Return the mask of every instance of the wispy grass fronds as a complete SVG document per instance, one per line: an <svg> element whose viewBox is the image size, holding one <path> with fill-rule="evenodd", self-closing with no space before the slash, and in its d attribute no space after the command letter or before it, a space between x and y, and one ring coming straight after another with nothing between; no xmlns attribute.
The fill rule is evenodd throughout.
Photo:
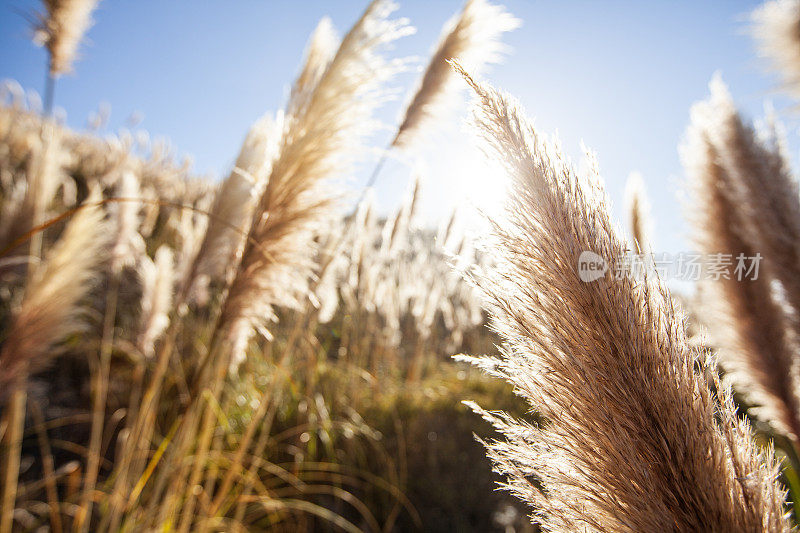
<svg viewBox="0 0 800 533"><path fill-rule="evenodd" d="M395 7L390 1L374 0L340 44L339 49L310 92L296 88L288 105L277 155L273 162L268 180L256 206L241 259L221 308L207 357L198 372L197 383L216 397L220 395L226 370L237 368L245 356L246 346L254 331L270 336L265 324L276 318L272 306L299 307L301 299L307 295L308 281L313 269L313 230L329 215L334 197L325 187L326 182L345 173L361 148L362 140L373 124L372 113L381 101L382 85L397 69L380 55L380 48L410 31L405 20L388 19ZM205 469L217 414L211 407L205 407L199 427L193 462L188 479L186 504L182 506L178 531L188 531L192 524L198 484ZM242 460L261 421L267 414L269 402L278 392L278 381L264 393L244 436L238 446L234 464L223 478L219 496L213 500L210 513L216 514L229 487L239 473ZM278 366L283 368L292 352L287 349ZM202 396L196 396L197 405L202 405Z"/></svg>
<svg viewBox="0 0 800 533"><path fill-rule="evenodd" d="M295 81L289 101L288 114L295 115L307 102L322 77L329 66L341 43L331 20L327 17L323 17L318 24L311 36L305 52L305 56L302 68Z"/></svg>
<svg viewBox="0 0 800 533"><path fill-rule="evenodd" d="M234 169L217 192L207 231L198 253L191 277L199 276L215 279L224 277L231 264L238 264L237 254L241 253L244 241L249 231L255 206L263 192L279 149L284 128L284 114L280 113L276 118L267 113L252 126L239 153ZM293 86L288 105L287 113L291 118L302 112L332 60L340 43L330 19L324 17L319 23L309 40L302 68ZM193 279L188 281L189 285L195 283Z"/></svg>
<svg viewBox="0 0 800 533"><path fill-rule="evenodd" d="M241 253L242 244L248 232L255 204L265 185L280 138L281 118L275 119L268 114L257 121L250 129L238 156L233 170L217 191L206 231L193 265L187 276L184 289L188 291L196 282L198 276L218 280L225 277L226 271L235 260L237 253Z"/></svg>
<svg viewBox="0 0 800 533"><path fill-rule="evenodd" d="M123 171L118 178L116 190L116 196L119 200L109 206L116 224L116 231L111 252L111 264L112 272L118 273L124 267L133 265L144 250L145 244L138 231L140 222L139 215L142 205L138 180L135 174L130 171Z"/></svg>
<svg viewBox="0 0 800 533"><path fill-rule="evenodd" d="M651 206L646 194L644 183L641 174L636 172L631 173L626 184L625 195L625 209L628 220L628 225L631 237L633 241L633 248L639 253L644 253L650 251L652 247L651 237L652 233L652 229Z"/></svg>
<svg viewBox="0 0 800 533"><path fill-rule="evenodd" d="M47 253L43 262L35 271L26 287L19 309L14 313L11 326L0 353L0 391L8 392L10 383L19 377L44 369L54 357L54 345L69 335L80 331L84 325L81 303L97 273L97 267L104 257L102 252L107 240L102 209L96 205L100 196L95 194L86 199L87 207L82 208L72 219L57 242Z"/></svg>
<svg viewBox="0 0 800 533"><path fill-rule="evenodd" d="M743 124L723 83L717 78L710 85L712 95L709 100L695 105L683 157L692 182L693 206L688 212L693 220L695 240L700 251L709 254L730 254L733 270L741 256L748 268L756 254L760 254L759 271L741 277L735 275L705 282L703 286L704 318L720 351L728 380L754 404L753 413L787 435L800 437L800 400L797 382L800 370L796 344L797 328L792 329L792 315L777 296L773 280L777 278L783 285L783 296L794 305L799 304L800 286L795 279L800 252L794 238L800 238L800 207L797 189L780 154L758 143L752 130Z"/></svg>
<svg viewBox="0 0 800 533"><path fill-rule="evenodd" d="M42 0L47 14L40 14L34 37L36 43L46 47L50 55L49 71L51 77L57 77L63 74L71 72L73 64L76 60L79 46L85 33L92 25L92 13L100 0Z"/></svg>
<svg viewBox="0 0 800 533"><path fill-rule="evenodd" d="M266 320L273 316L273 304L295 305L304 291L311 268L308 251L312 244L310 229L324 217L332 200L331 194L321 189L326 180L343 175L359 151L360 141L374 124L372 113L381 100L381 86L398 68L380 56L378 49L411 31L405 19L391 20L387 18L396 7L390 2L378 0L371 3L361 18L344 38L340 47L303 106L290 102L288 108L295 112L286 115L278 155L274 161L268 181L256 208L242 259L223 309L222 323L240 348L254 327L262 330Z"/></svg>
<svg viewBox="0 0 800 533"><path fill-rule="evenodd" d="M577 265L583 251L593 252L613 265L626 252L626 244L613 228L599 180L582 180L558 149L534 129L507 95L469 80L478 97L474 120L490 151L503 162L515 185L507 204L506 219L494 224L494 254L498 266L477 276L495 326L507 343L493 371L508 380L544 419L538 426L497 414L483 413L504 433L506 440L488 445L498 470L508 476L507 487L533 506L536 518L546 531L783 531L789 527L784 512L784 492L777 483L778 469L771 450L757 452L746 421L737 418L728 389L721 387L713 392L695 365L710 373L714 368L686 343L683 319L660 280L618 279L610 273L592 282L582 282Z"/></svg>
<svg viewBox="0 0 800 533"><path fill-rule="evenodd" d="M418 86L405 110L402 121L391 144L392 147L406 147L424 131L426 125L430 124L453 102L459 81L447 61L456 60L471 72L480 72L486 64L499 61L504 48L499 39L503 33L516 29L522 22L506 11L503 6L491 4L485 0L468 0L462 11L445 25L439 42L420 81Z"/></svg>
<svg viewBox="0 0 800 533"><path fill-rule="evenodd" d="M753 23L752 32L758 43L761 54L770 61L773 68L778 71L783 79L784 88L796 98L800 98L800 0L772 0L764 4L754 11L751 16Z"/></svg>
<svg viewBox="0 0 800 533"><path fill-rule="evenodd" d="M156 252L155 260L151 260L146 256L142 257L138 268L141 281L142 289L140 324L137 346L146 357L152 357L154 353L154 343L167 327L169 323L169 313L171 309L174 275L173 266L173 254L171 249L162 245Z"/></svg>
<svg viewBox="0 0 800 533"><path fill-rule="evenodd" d="M710 140L719 152L721 166L729 175L738 206L742 213L742 231L748 241L764 256L763 267L781 283L785 292L785 298L795 310L800 310L800 278L797 274L800 263L800 199L797 182L793 176L779 144L771 145L761 144L751 126L745 123L737 112L732 99L723 82L717 78L710 85L712 94L704 124ZM795 330L800 335L800 318L795 318Z"/></svg>

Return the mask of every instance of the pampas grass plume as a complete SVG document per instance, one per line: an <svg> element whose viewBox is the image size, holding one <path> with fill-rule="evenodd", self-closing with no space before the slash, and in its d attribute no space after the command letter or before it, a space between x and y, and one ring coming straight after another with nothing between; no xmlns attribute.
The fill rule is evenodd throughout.
<svg viewBox="0 0 800 533"><path fill-rule="evenodd" d="M397 71L397 65L387 62L378 52L384 45L412 31L405 19L391 20L387 17L397 8L392 2L375 0L368 7L360 19L342 40L341 45L309 95L297 101L297 95L307 92L296 88L287 109L280 145L264 190L256 207L242 258L223 308L221 322L228 338L233 339L234 353L240 354L254 327L266 335L265 323L274 316L272 306L276 304L295 306L304 292L312 268L308 252L313 227L325 218L333 200L332 194L324 189L324 181L343 174L358 153L363 138L375 125L372 113L382 99L381 84Z"/></svg>
<svg viewBox="0 0 800 533"><path fill-rule="evenodd" d="M103 211L97 204L100 198L96 191L87 199L84 207L74 215L57 242L46 254L43 263L36 269L27 285L19 308L13 315L13 323L0 353L0 390L7 391L10 383L19 377L44 369L53 358L55 344L83 328L81 301L88 292L96 275L107 239Z"/></svg>
<svg viewBox="0 0 800 533"><path fill-rule="evenodd" d="M171 308L174 276L173 253L171 249L162 245L156 252L155 260L150 260L148 256L143 256L139 266L139 274L142 286L141 308L139 337L137 341L137 346L146 357L152 357L154 353L154 344L169 324L169 312Z"/></svg>
<svg viewBox="0 0 800 533"><path fill-rule="evenodd" d="M488 63L496 62L500 59L503 46L499 39L503 33L516 29L522 23L506 11L503 6L491 4L485 0L468 0L462 11L445 25L441 38L420 81L418 86L406 108L401 123L391 144L392 147L406 147L422 133L426 124L430 124L452 101L459 81L448 62L455 60L472 72L478 72Z"/></svg>
<svg viewBox="0 0 800 533"><path fill-rule="evenodd" d="M762 145L756 140L755 133L743 123L722 80L715 76L710 85L711 98L692 107L692 120L682 152L692 191L693 207L688 212L693 223L695 240L699 250L707 254L729 254L734 262L741 256L747 258L761 256L758 277L747 276L740 280L735 277L704 281L701 315L709 326L713 341L719 349L727 380L753 404L752 413L795 440L800 436L800 397L797 382L800 370L796 343L798 332L795 313L788 312L782 300L796 307L800 302L800 286L795 278L800 250L792 238L800 238L800 204L796 187L779 152ZM781 281L783 296L778 298L774 282Z"/></svg>
<svg viewBox="0 0 800 533"><path fill-rule="evenodd" d="M758 44L761 53L781 75L784 87L795 99L800 98L800 0L773 0L765 3L754 11L751 16L753 24L752 32Z"/></svg>
<svg viewBox="0 0 800 533"><path fill-rule="evenodd" d="M51 77L57 77L63 74L71 72L73 64L76 60L79 46L85 33L92 25L92 13L100 0L43 0L47 15L39 15L39 23L34 34L34 41L38 44L46 47L50 54L50 62L49 69Z"/></svg>
<svg viewBox="0 0 800 533"><path fill-rule="evenodd" d="M610 222L605 196L597 180L582 180L554 145L535 130L507 95L468 79L477 96L474 121L490 152L504 163L515 187L507 202L507 218L494 222L492 248L496 266L477 273L475 279L483 290L494 325L505 341L502 358L486 362L484 366L507 380L546 420L537 426L502 414L481 411L506 437L488 446L497 469L509 477L505 486L533 506L535 517L546 531L787 531L783 491L777 482L778 468L771 450L757 451L747 423L737 417L728 389L721 385L713 391L695 365L710 374L714 367L687 343L683 318L660 281L649 275L644 281L611 275L586 283L578 275L578 258L588 250L611 262L623 257L627 247Z"/></svg>
<svg viewBox="0 0 800 533"><path fill-rule="evenodd" d="M111 251L111 267L113 272L117 273L124 267L135 264L138 256L144 252L145 244L143 238L138 232L140 221L139 213L142 205L138 179L132 171L126 170L121 173L118 180L116 194L118 201L114 202L110 207L116 223L116 235Z"/></svg>
<svg viewBox="0 0 800 533"><path fill-rule="evenodd" d="M217 191L206 231L185 284L185 291L191 289L199 277L218 280L224 278L237 253L241 253L241 248L248 231L256 201L263 190L277 150L282 125L281 116L276 119L269 113L257 121L249 131L238 156L233 170Z"/></svg>

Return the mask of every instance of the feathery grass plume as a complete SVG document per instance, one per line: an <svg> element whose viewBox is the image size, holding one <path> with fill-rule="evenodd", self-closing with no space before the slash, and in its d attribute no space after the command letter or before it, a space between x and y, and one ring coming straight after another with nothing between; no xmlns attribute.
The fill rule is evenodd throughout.
<svg viewBox="0 0 800 533"><path fill-rule="evenodd" d="M173 279L173 254L171 249L162 245L156 252L154 261L145 256L140 260L139 271L142 287L140 330L137 346L146 357L152 357L154 353L154 343L167 327L169 323L169 313L172 301Z"/></svg>
<svg viewBox="0 0 800 533"><path fill-rule="evenodd" d="M0 391L7 392L9 384L21 375L25 375L44 369L53 358L55 344L83 327L81 301L89 289L96 274L96 269L103 257L102 251L106 243L106 231L102 209L96 205L100 198L96 191L86 201L86 206L75 214L56 243L46 254L43 264L38 267L27 285L19 308L14 314L11 327L0 352Z"/></svg>
<svg viewBox="0 0 800 533"><path fill-rule="evenodd" d="M318 24L311 36L305 52L304 62L292 88L287 114L294 115L306 104L317 84L327 69L340 45L340 41L334 26L328 17L323 17Z"/></svg>
<svg viewBox="0 0 800 533"><path fill-rule="evenodd" d="M635 250L639 253L644 253L652 248L651 238L652 232L651 206L647 197L642 176L637 171L630 174L626 184L625 197L626 212L628 217L628 223Z"/></svg>
<svg viewBox="0 0 800 533"><path fill-rule="evenodd" d="M132 171L126 170L121 173L116 184L116 196L120 201L110 203L109 209L116 223L116 232L114 242L111 251L111 264L112 272L119 273L122 268L135 264L138 256L144 252L145 243L138 231L139 225L139 213L141 209L140 192L138 179Z"/></svg>
<svg viewBox="0 0 800 533"><path fill-rule="evenodd" d="M66 73L71 72L73 63L76 59L79 46L85 33L93 23L91 15L100 0L42 0L47 14L38 14L39 23L35 29L34 40L36 44L46 47L50 55L49 70L50 76L54 78Z"/></svg>
<svg viewBox="0 0 800 533"><path fill-rule="evenodd" d="M256 201L262 191L270 170L272 162L277 150L282 119L280 115L276 120L268 114L257 121L249 131L238 156L233 170L217 191L206 232L185 282L185 290L189 291L196 282L198 276L213 279L223 279L233 259L239 253L245 236L248 231Z"/></svg>
<svg viewBox="0 0 800 533"><path fill-rule="evenodd" d="M758 145L751 131L743 125L721 81L716 77L710 85L712 95L709 100L695 105L683 155L693 191L693 206L688 212L693 220L695 240L699 250L707 254L730 254L734 268L739 261L763 255L756 278L752 275L732 276L704 282L704 304L701 308L721 356L727 379L754 404L753 414L797 440L800 436L800 398L797 386L800 368L796 345L797 331L792 335L788 315L775 294L772 273L782 281L792 274L792 256L797 257L798 245L785 239L800 235L800 211L797 207L797 191L779 155Z"/></svg>
<svg viewBox="0 0 800 533"><path fill-rule="evenodd" d="M800 199L797 182L793 177L779 141L772 145L761 144L751 126L745 124L737 112L732 99L722 80L716 77L710 84L711 98L708 104L712 110L705 114L704 126L710 141L718 151L722 168L730 177L730 183L736 196L737 208L742 211L742 231L745 238L764 258L762 267L781 283L785 293L785 299L795 311L792 316L795 334L800 338L800 278L798 274L800 262Z"/></svg>
<svg viewBox="0 0 800 533"><path fill-rule="evenodd" d="M706 379L693 366L698 363L711 373L713 368L687 345L682 318L661 282L651 276L642 281L608 274L589 283L579 278L578 259L587 250L612 263L626 253L626 242L613 230L600 180L581 180L557 148L535 131L508 97L487 86L477 84L464 74L478 96L474 119L489 149L504 164L515 183L508 201L506 219L493 223L495 267L476 276L496 328L505 340L502 358L479 363L510 382L545 419L537 425L482 411L504 434L506 440L488 445L497 469L509 476L506 487L533 506L535 516L546 531L787 531L783 491L777 484L778 469L771 448L759 454L750 436L748 422L737 418L727 387L712 393Z"/></svg>
<svg viewBox="0 0 800 533"><path fill-rule="evenodd" d="M186 276L179 299L183 298L200 280L224 278L231 264L238 264L238 258L249 230L256 202L262 193L278 150L284 123L284 113L279 113L274 119L269 113L260 118L251 128L237 158L233 171L217 191L208 227L194 262ZM288 114L295 115L305 104L336 53L339 41L330 19L324 16L313 33L306 50L303 66L293 87L289 102Z"/></svg>
<svg viewBox="0 0 800 533"><path fill-rule="evenodd" d="M485 0L468 0L462 11L445 25L439 42L421 79L417 88L405 110L403 118L390 147L407 147L421 132L425 123L432 120L443 111L452 100L459 81L447 61L456 60L470 72L480 72L485 64L499 61L504 48L499 36L518 27L522 22L507 12L503 6L491 4Z"/></svg>
<svg viewBox="0 0 800 533"><path fill-rule="evenodd" d="M752 32L758 43L761 55L768 59L774 68L782 76L784 88L795 98L800 98L800 0L772 0L762 5L752 13L751 18L753 23Z"/></svg>
<svg viewBox="0 0 800 533"><path fill-rule="evenodd" d="M0 508L0 531L11 531L15 509L27 398L27 379L30 374L43 369L53 360L56 353L55 344L83 327L80 302L87 292L96 274L95 269L99 265L104 243L103 212L97 204L100 196L96 188L87 200L87 206L72 219L53 248L48 252L43 263L29 270L21 305L13 312L0 352L0 404L3 408L2 430L0 434L0 471L2 475L2 504ZM39 256L41 241L40 234L35 234L37 244L32 252ZM41 212L34 210L30 213L34 216Z"/></svg>
<svg viewBox="0 0 800 533"><path fill-rule="evenodd" d="M269 114L263 115L250 129L237 158L234 169L217 192L207 231L199 250L186 289L190 289L195 276L210 278L222 278L238 253L248 232L256 202L262 193L278 151L283 124L283 113L274 118ZM310 38L302 68L292 89L288 113L293 116L297 114L310 96L336 53L339 41L330 19L324 16Z"/></svg>
<svg viewBox="0 0 800 533"><path fill-rule="evenodd" d="M166 225L174 231L176 240L174 248L175 255L174 260L174 269L179 280L187 280L195 265L197 258L208 229L211 209L215 198L210 196L192 206L170 211ZM206 287L198 287L201 293Z"/></svg>
<svg viewBox="0 0 800 533"><path fill-rule="evenodd" d="M302 106L290 101L287 109L295 111L285 116L278 156L273 163L268 181L256 208L242 259L223 309L221 323L235 341L235 353L239 353L254 327L266 333L262 326L271 317L273 304L294 305L302 292L311 269L311 227L323 218L332 200L330 193L320 188L327 179L342 175L359 151L360 140L373 126L372 112L380 102L381 86L399 67L379 56L378 49L411 31L405 19L391 20L387 18L396 7L392 2L377 0L371 3L361 18L344 38L337 52L310 95L304 97Z"/></svg>

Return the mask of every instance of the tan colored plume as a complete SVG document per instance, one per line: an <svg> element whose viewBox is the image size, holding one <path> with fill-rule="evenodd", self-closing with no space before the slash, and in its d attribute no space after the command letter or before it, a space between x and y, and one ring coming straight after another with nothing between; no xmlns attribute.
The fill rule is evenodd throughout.
<svg viewBox="0 0 800 533"><path fill-rule="evenodd" d="M703 282L703 317L720 352L727 380L754 405L753 413L795 439L800 438L800 398L797 383L800 376L800 359L797 352L798 327L796 312L787 312L785 301L796 310L800 304L800 283L797 279L800 244L793 239L800 239L800 202L796 185L779 150L760 144L752 130L742 122L722 81L716 77L710 84L711 98L695 105L683 155L693 193L693 202L689 214L694 226L695 242L704 254L726 254L731 265L731 276ZM782 285L780 298L773 281L777 279ZM740 264L744 268L738 275L735 270Z"/></svg>
<svg viewBox="0 0 800 533"><path fill-rule="evenodd" d="M92 26L92 13L100 0L42 0L47 13L39 15L39 23L35 30L34 41L38 44L46 47L50 54L50 61L49 72L52 77L57 77L63 74L71 72L73 64L77 57L78 49L86 31Z"/></svg>
<svg viewBox="0 0 800 533"><path fill-rule="evenodd" d="M12 323L0 353L0 391L8 391L10 382L20 377L44 369L54 359L55 345L69 335L80 331L83 327L81 300L86 296L97 273L97 268L104 256L103 251L107 241L107 232L102 209L96 205L101 197L96 193L87 198L85 206L73 216L57 242L45 255L44 261L35 271L26 287L20 306L13 314Z"/></svg>
<svg viewBox="0 0 800 533"><path fill-rule="evenodd" d="M613 275L613 263L624 255L628 246L612 225L600 179L582 180L555 145L535 130L507 95L469 80L476 94L475 123L490 152L503 162L515 185L507 201L506 219L493 222L492 250L497 266L476 274L495 327L505 341L502 358L477 361L485 368L509 381L543 418L538 424L516 420L502 413L481 412L503 432L506 439L488 444L497 469L509 477L505 486L533 506L534 515L545 531L788 531L783 492L777 481L778 468L770 448L760 453L752 439L747 422L737 417L729 389L718 383L713 392L707 382L714 379L713 366L686 342L684 318L656 276L638 280ZM591 252L611 267L604 276L584 282L578 265L584 252Z"/></svg>
<svg viewBox="0 0 800 533"><path fill-rule="evenodd" d="M189 290L199 276L217 280L223 279L241 248L248 231L256 201L262 192L277 150L281 125L280 116L277 121L268 113L257 121L250 129L238 156L233 170L217 191L209 219L209 223L186 282L185 291Z"/></svg>
<svg viewBox="0 0 800 533"><path fill-rule="evenodd" d="M338 50L310 93L295 89L287 108L280 144L268 180L255 209L242 259L222 310L222 327L234 341L234 353L241 355L241 349L255 327L265 333L264 324L273 316L272 305L296 305L303 294L311 269L312 228L324 220L334 196L323 187L328 179L343 176L360 150L362 138L374 127L373 111L381 101L382 84L396 71L397 66L385 60L378 52L384 45L411 31L405 19L391 20L387 18L396 7L392 2L377 0L371 3L361 18L343 39Z"/></svg>
<svg viewBox="0 0 800 533"><path fill-rule="evenodd" d="M139 336L137 340L137 346L146 357L152 357L154 353L154 345L169 324L169 314L171 309L174 277L174 263L172 249L162 245L156 252L154 261L145 255L140 259L139 272L142 288L141 307Z"/></svg>
<svg viewBox="0 0 800 533"><path fill-rule="evenodd" d="M753 24L752 32L759 46L760 53L767 59L782 78L784 87L795 99L800 98L800 0L772 0L764 4L755 10L751 16Z"/></svg>
<svg viewBox="0 0 800 533"><path fill-rule="evenodd" d="M252 221L254 208L264 189L280 144L284 116L281 112L276 118L267 113L252 126L238 155L234 169L218 190L215 199L206 233L184 283L182 293L191 290L200 280L225 278L231 264L236 266ZM321 20L310 38L305 54L303 65L292 89L287 112L289 116L296 116L307 103L336 53L339 41L330 19L326 17Z"/></svg>
<svg viewBox="0 0 800 533"><path fill-rule="evenodd" d="M144 253L145 243L138 230L140 223L140 213L142 206L138 177L128 169L120 173L116 186L116 196L119 200L110 204L109 209L116 224L114 241L111 250L111 271L117 273L124 267L135 264L140 254Z"/></svg>
<svg viewBox="0 0 800 533"><path fill-rule="evenodd" d="M504 48L499 38L502 34L517 28L522 23L506 11L503 6L491 4L485 0L468 0L462 11L445 25L439 42L421 79L418 86L406 108L401 123L391 144L392 147L405 147L422 132L426 123L430 122L453 102L459 81L448 62L454 59L471 72L480 72L485 64L499 61Z"/></svg>
<svg viewBox="0 0 800 533"><path fill-rule="evenodd" d="M330 64L340 44L340 41L334 26L328 17L323 17L318 24L311 36L305 52L304 62L292 88L289 107L287 114L294 115L311 95Z"/></svg>

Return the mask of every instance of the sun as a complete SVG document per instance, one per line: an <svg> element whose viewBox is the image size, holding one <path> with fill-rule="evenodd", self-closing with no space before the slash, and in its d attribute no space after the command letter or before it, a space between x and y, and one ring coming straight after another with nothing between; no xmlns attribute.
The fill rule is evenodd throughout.
<svg viewBox="0 0 800 533"><path fill-rule="evenodd" d="M473 145L466 149L459 147L458 154L448 159L449 163L446 180L449 189L452 193L454 202L466 217L465 223L469 226L473 225L484 226L487 218L491 219L499 216L507 197L510 181L507 172L500 164L489 158Z"/></svg>

